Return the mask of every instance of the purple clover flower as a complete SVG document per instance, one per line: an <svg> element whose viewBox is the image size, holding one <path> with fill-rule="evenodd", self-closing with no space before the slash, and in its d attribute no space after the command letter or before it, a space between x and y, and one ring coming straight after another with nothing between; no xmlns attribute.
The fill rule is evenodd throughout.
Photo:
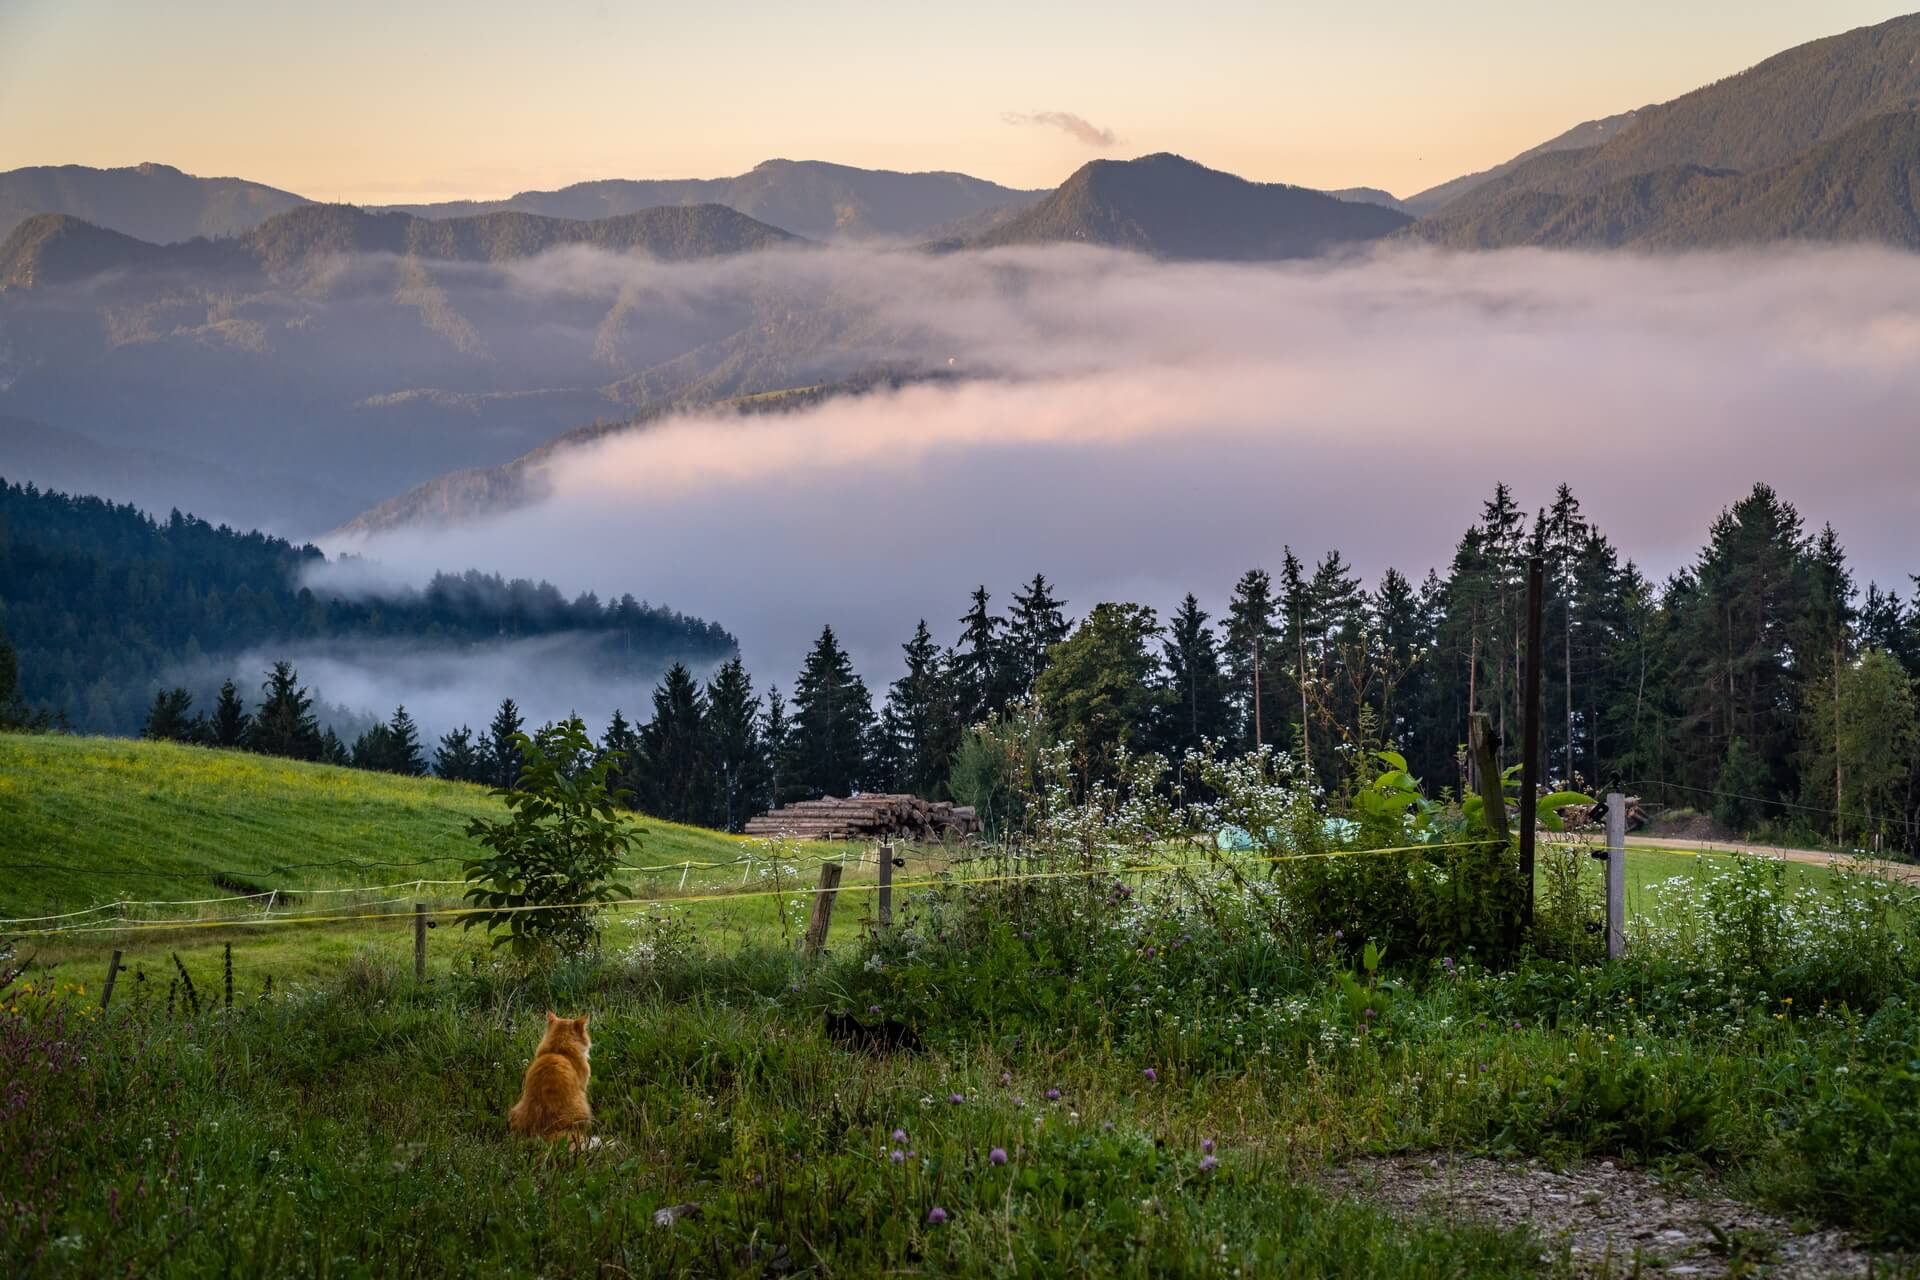
<svg viewBox="0 0 1920 1280"><path fill-rule="evenodd" d="M1206 1173L1214 1171L1218 1166L1218 1158L1212 1155L1206 1155L1200 1161L1198 1167L1201 1172Z"/></svg>
<svg viewBox="0 0 1920 1280"><path fill-rule="evenodd" d="M1157 1073L1154 1068L1149 1067L1144 1070L1143 1074L1145 1079L1148 1083L1153 1083L1157 1082Z"/></svg>
<svg viewBox="0 0 1920 1280"><path fill-rule="evenodd" d="M1203 1154L1208 1155L1213 1154L1216 1148L1215 1140L1212 1137L1204 1138L1201 1144Z"/></svg>
<svg viewBox="0 0 1920 1280"><path fill-rule="evenodd" d="M996 1166L1006 1165L1008 1158L1006 1151L998 1146L990 1149L989 1158L990 1163Z"/></svg>
<svg viewBox="0 0 1920 1280"><path fill-rule="evenodd" d="M944 1224L948 1219L947 1210L937 1205L931 1208L927 1217L928 1223L934 1225Z"/></svg>
<svg viewBox="0 0 1920 1280"><path fill-rule="evenodd" d="M1061 1091L1056 1087L1047 1089L1045 1095L1046 1099L1051 1102L1058 1101L1061 1097Z"/></svg>
<svg viewBox="0 0 1920 1280"><path fill-rule="evenodd" d="M949 1098L949 1102L955 1105L959 1105L965 1102L965 1097L963 1093L955 1092L950 1094Z"/></svg>
<svg viewBox="0 0 1920 1280"><path fill-rule="evenodd" d="M903 1128L896 1128L891 1135L891 1140L896 1144L904 1145L908 1141L908 1136L906 1132Z"/></svg>

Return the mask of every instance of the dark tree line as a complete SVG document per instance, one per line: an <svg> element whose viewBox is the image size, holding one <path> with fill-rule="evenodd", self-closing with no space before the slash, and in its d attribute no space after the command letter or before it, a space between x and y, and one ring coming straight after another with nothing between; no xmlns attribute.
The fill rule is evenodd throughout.
<svg viewBox="0 0 1920 1280"><path fill-rule="evenodd" d="M427 645L463 645L562 632L582 633L595 641L595 662L609 679L658 670L669 661L718 662L737 647L723 628L627 597L604 603L590 592L569 600L551 585L472 572L437 576L422 590L358 597L309 589L301 577L326 560L318 550L257 533L243 533L177 513L154 521L134 507L0 482L0 621L18 649L20 697L32 705L58 708L83 732L132 733L142 725L155 686L180 680L180 673L214 668L219 657L247 651L286 652L297 642L400 639Z"/></svg>
<svg viewBox="0 0 1920 1280"><path fill-rule="evenodd" d="M1336 549L1310 561L1285 548L1275 566L1247 570L1216 619L1189 593L1165 620L1137 603L1100 602L1075 621L1047 579L1036 575L999 611L985 585L972 591L946 647L923 619L902 646L904 673L875 697L830 628L823 629L790 689L759 692L736 657L724 661L703 684L686 664L673 664L636 721L616 712L599 746L624 758L616 780L641 808L660 817L733 828L774 803L881 788L968 799L969 753L1005 749L1016 721L1048 740L1071 740L1088 776L1097 775L1122 747L1180 756L1206 742L1290 750L1330 788L1339 787L1354 753L1392 745L1433 791L1464 789L1463 742L1470 711L1488 712L1513 762L1521 731L1527 561L1545 564L1542 750L1546 777L1591 788L1616 775L1651 798L1711 811L1722 823L1920 852L1920 764L1914 683L1920 675L1920 600L1855 580L1833 529L1815 529L1764 484L1715 518L1694 562L1657 585L1620 554L1566 486L1531 514L1503 484L1460 537L1445 568L1416 580L1389 568L1368 588ZM250 714L229 687L203 722L175 690L155 698L149 729L193 723L201 740L418 773L429 763L404 708L349 747L312 736L310 700L277 670ZM430 764L441 775L500 784L512 778L511 737L520 720L510 700L483 734L460 728L442 738Z"/></svg>

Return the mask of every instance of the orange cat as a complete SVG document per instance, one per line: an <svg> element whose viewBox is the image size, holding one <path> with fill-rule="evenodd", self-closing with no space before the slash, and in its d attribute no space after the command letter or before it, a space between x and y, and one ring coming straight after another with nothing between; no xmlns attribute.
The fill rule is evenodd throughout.
<svg viewBox="0 0 1920 1280"><path fill-rule="evenodd" d="M520 1100L507 1112L511 1131L547 1139L567 1136L573 1146L590 1145L584 1133L593 1121L587 1095L591 1041L588 1032L588 1016L564 1020L548 1010L546 1030L527 1071Z"/></svg>

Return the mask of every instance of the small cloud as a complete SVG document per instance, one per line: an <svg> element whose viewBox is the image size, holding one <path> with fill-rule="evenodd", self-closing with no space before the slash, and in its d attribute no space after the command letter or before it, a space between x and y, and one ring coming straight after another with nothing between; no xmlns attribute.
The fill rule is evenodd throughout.
<svg viewBox="0 0 1920 1280"><path fill-rule="evenodd" d="M1005 112L1002 119L1010 125L1035 125L1059 128L1080 142L1091 147L1104 148L1114 144L1116 136L1112 130L1099 127L1082 117L1069 112L1047 111L1043 112Z"/></svg>

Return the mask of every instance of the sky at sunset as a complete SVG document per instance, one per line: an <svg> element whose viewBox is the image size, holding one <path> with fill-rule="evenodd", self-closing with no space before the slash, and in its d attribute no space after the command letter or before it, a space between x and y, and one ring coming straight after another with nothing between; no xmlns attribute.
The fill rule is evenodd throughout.
<svg viewBox="0 0 1920 1280"><path fill-rule="evenodd" d="M658 5L569 0L391 5L351 0L325 5L186 0L164 5L80 0L0 0L0 165L169 163L196 174L244 176L316 198L376 202L497 196L591 178L720 176L777 155L894 169L955 169L1019 187L1053 186L1085 159L1169 150L1257 179L1323 187L1374 185L1403 195L1500 161L1580 121L1673 97L1793 45L1899 14L1886 0L1624 0L1603 6L1510 0L1156 4L1042 5L995 0L952 6L831 0L812 4Z"/></svg>

